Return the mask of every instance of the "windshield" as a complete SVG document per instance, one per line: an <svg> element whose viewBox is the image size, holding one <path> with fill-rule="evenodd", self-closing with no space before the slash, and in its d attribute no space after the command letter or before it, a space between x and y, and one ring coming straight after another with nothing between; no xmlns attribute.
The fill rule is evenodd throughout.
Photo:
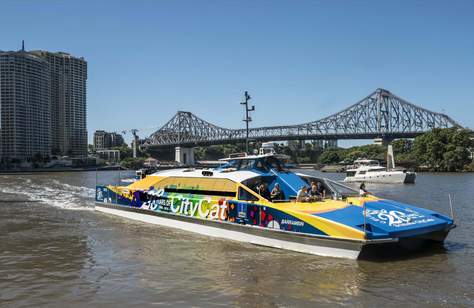
<svg viewBox="0 0 474 308"><path fill-rule="evenodd" d="M268 172L272 169L279 172L283 172L288 171L284 167L283 163L277 158L273 156L267 157L254 158L242 159L238 159L230 160L220 168L224 169L233 168L237 170L248 170L255 169L259 170L263 172Z"/></svg>
<svg viewBox="0 0 474 308"><path fill-rule="evenodd" d="M359 194L357 191L349 187L337 182L327 179L326 180L327 184L331 187L338 197L344 198L347 197L354 196L358 196Z"/></svg>
<svg viewBox="0 0 474 308"><path fill-rule="evenodd" d="M238 169L240 166L240 161L238 160L231 160L229 161L223 165L220 167L224 169L230 168L233 168Z"/></svg>
<svg viewBox="0 0 474 308"><path fill-rule="evenodd" d="M284 167L284 166L281 160L280 160L275 157L271 156L272 157L268 157L266 160L267 163L270 167L271 168L280 172L283 171L287 171Z"/></svg>

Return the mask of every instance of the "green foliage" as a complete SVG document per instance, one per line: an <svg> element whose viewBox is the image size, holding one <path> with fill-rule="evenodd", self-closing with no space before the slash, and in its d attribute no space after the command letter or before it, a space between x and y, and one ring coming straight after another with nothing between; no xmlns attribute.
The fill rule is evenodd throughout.
<svg viewBox="0 0 474 308"><path fill-rule="evenodd" d="M432 171L460 171L464 169L464 166L470 163L469 153L468 149L471 145L471 141L467 130L455 128L451 128L447 129L434 129L431 131L416 138L414 144L414 153L418 162L421 164L427 165Z"/></svg>
<svg viewBox="0 0 474 308"><path fill-rule="evenodd" d="M228 145L219 145L203 147L199 147L196 149L195 156L197 160L217 160L229 156L229 154L243 152L245 151L245 145L239 144L234 145L233 143Z"/></svg>
<svg viewBox="0 0 474 308"><path fill-rule="evenodd" d="M391 144L393 148L393 151L395 155L396 165L401 166L416 168L419 164L414 151L414 141L410 139L397 139L399 140L394 140Z"/></svg>
<svg viewBox="0 0 474 308"><path fill-rule="evenodd" d="M466 171L473 172L474 172L474 159L470 164L466 165L464 170Z"/></svg>
<svg viewBox="0 0 474 308"><path fill-rule="evenodd" d="M397 155L406 154L408 154L412 152L413 150L413 140L407 139L397 139L399 140L394 140L391 144L393 148L394 153L397 153Z"/></svg>
<svg viewBox="0 0 474 308"><path fill-rule="evenodd" d="M343 149L338 148L336 149L328 149L323 152L319 157L319 162L323 164L337 164L344 159L345 155L345 150Z"/></svg>
<svg viewBox="0 0 474 308"><path fill-rule="evenodd" d="M474 163L470 161L468 148L473 147L469 130L455 128L435 129L412 140L406 139L394 140L392 144L397 166L403 166L409 168L416 168L422 165L428 166L431 171L456 171L469 170L474 171ZM338 163L349 164L358 158L375 159L381 162L386 162L387 147L373 144L353 147L347 149L337 148L322 149L315 143L307 143L301 149L297 142L292 141L286 146L275 144L275 151L289 156L293 162L302 163L340 164ZM213 160L225 157L232 153L245 152L245 144L225 145L203 147L197 148L196 154L197 160ZM260 143L251 144L251 150L260 148Z"/></svg>
<svg viewBox="0 0 474 308"><path fill-rule="evenodd" d="M311 143L306 143L304 149L300 151L299 156L301 158L300 162L303 163L307 163L316 162L323 151L323 149L317 145L309 144Z"/></svg>
<svg viewBox="0 0 474 308"><path fill-rule="evenodd" d="M136 170L142 168L144 163L145 159L144 157L139 157L135 158L129 157L127 158L126 158L121 161L121 165L128 169L131 169Z"/></svg>
<svg viewBox="0 0 474 308"><path fill-rule="evenodd" d="M127 158L131 158L133 155L133 150L125 144L123 146L117 147L112 148L112 150L119 150L120 152L120 156L122 160ZM148 157L149 155L148 153L144 152L137 148L137 157Z"/></svg>

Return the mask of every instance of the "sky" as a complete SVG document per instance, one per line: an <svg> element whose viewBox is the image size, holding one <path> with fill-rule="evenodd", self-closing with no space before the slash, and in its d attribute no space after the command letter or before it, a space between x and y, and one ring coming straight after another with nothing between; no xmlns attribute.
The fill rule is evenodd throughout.
<svg viewBox="0 0 474 308"><path fill-rule="evenodd" d="M245 90L249 91L256 109L251 127L295 124L317 120L337 112L365 97L377 88L384 88L413 103L431 110L446 113L463 126L474 128L474 1L315 1L264 1L189 0L151 1L140 0L128 1L2 0L0 12L0 50L16 50L21 48L21 40L25 40L26 50L64 51L88 61L87 99L89 143L95 130L121 131L138 128L140 137L147 136L167 122L179 110L191 111L205 120L226 128L244 128L243 107L239 104Z"/></svg>

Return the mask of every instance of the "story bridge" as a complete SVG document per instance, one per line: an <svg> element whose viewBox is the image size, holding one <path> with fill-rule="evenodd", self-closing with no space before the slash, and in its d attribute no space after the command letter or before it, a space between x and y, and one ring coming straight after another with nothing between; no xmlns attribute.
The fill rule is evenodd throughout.
<svg viewBox="0 0 474 308"><path fill-rule="evenodd" d="M368 139L381 138L385 140L391 140L397 138L413 138L434 128L462 127L446 114L431 111L409 102L384 89L378 89L358 102L339 112L316 121L295 125L259 127L249 129L249 140L256 141L301 140ZM189 148L197 146L238 143L244 143L247 135L246 129L230 129L217 126L198 117L190 112L178 111L176 115L158 130L145 139L142 147L156 149L178 147Z"/></svg>

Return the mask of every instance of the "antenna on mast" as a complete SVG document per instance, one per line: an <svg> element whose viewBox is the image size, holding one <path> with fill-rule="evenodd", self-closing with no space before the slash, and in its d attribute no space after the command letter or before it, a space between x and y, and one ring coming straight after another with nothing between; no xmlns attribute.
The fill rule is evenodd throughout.
<svg viewBox="0 0 474 308"><path fill-rule="evenodd" d="M239 103L242 105L245 105L245 117L243 121L246 122L246 137L245 141L246 147L246 152L248 155L249 151L249 122L253 121L249 115L249 112L251 112L255 110L255 106L253 104L250 109L248 106L249 101L251 98L247 91L245 91L244 94L244 102Z"/></svg>
<svg viewBox="0 0 474 308"><path fill-rule="evenodd" d="M21 51L24 52L25 52L25 47L24 40L22 40L22 47Z"/></svg>

